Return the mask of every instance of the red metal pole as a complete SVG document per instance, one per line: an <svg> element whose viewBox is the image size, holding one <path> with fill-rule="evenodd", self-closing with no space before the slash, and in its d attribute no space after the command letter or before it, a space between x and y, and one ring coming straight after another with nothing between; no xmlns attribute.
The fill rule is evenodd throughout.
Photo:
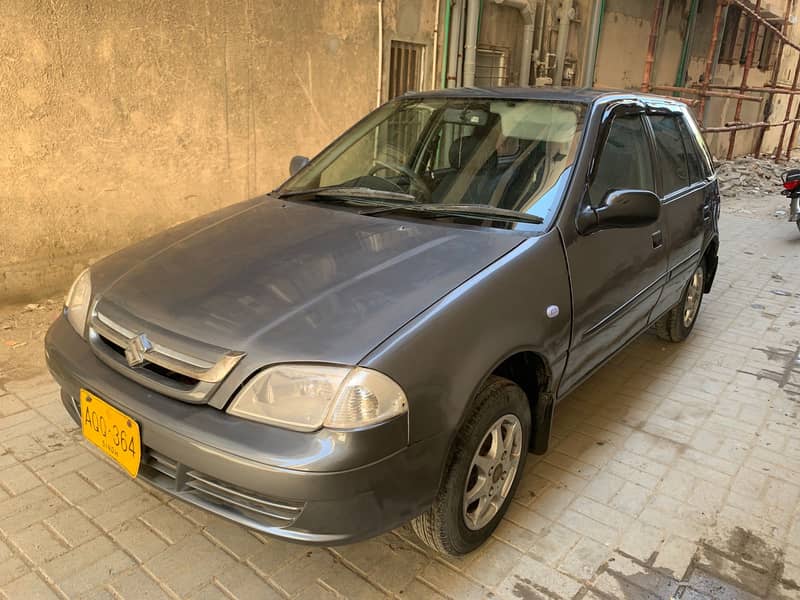
<svg viewBox="0 0 800 600"><path fill-rule="evenodd" d="M775 153L776 161L780 159L786 132L787 126L788 125L784 124L781 131ZM796 89L800 73L800 52L795 66L795 70L793 78L792 89ZM794 101L794 95L790 95L788 100L787 107L785 112L784 121L790 118L792 108ZM793 132L796 130L793 126Z"/></svg>
<svg viewBox="0 0 800 600"><path fill-rule="evenodd" d="M786 159L791 161L791 152L793 147L796 140L797 133L798 127L798 119L800 119L800 104L798 104L795 120L792 129L789 142L786 149Z"/></svg>
<svg viewBox="0 0 800 600"><path fill-rule="evenodd" d="M664 0L656 0L656 2L651 20L651 28L643 78L641 89L642 92L648 92L652 89L650 85L652 74L653 65L655 60L655 51L662 14L663 10Z"/></svg>
<svg viewBox="0 0 800 600"><path fill-rule="evenodd" d="M747 81L752 62L753 55L758 31L757 20L754 20L749 30L747 54L741 80L740 93L744 94L747 87ZM728 160L732 160L735 145L736 135L736 130L732 130L730 136L730 140L727 155ZM739 123L741 115L743 100L738 98L735 111L734 121ZM762 0L756 0L755 9L756 16L759 13Z"/></svg>
<svg viewBox="0 0 800 600"><path fill-rule="evenodd" d="M770 87L774 88L777 84L784 45L783 39L780 39L777 50L777 54L770 81ZM786 4L781 29L782 33L786 34L788 20L790 16L793 0L786 0ZM771 115L772 105L774 98L774 92L769 92L767 96L766 102L763 113L764 120L767 121ZM764 137L766 133L766 129L762 129L757 135L757 139L754 152L756 159L760 156Z"/></svg>

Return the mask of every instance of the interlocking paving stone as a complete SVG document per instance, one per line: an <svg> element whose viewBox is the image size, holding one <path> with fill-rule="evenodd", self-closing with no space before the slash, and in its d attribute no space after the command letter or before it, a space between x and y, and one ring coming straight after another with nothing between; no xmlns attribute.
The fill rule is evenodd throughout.
<svg viewBox="0 0 800 600"><path fill-rule="evenodd" d="M786 357L794 356L800 337L800 274L794 230L785 232L771 222L723 214L720 270L712 294L706 297L694 333L684 344L666 344L648 333L618 355L557 408L551 452L543 457L530 456L511 508L490 542L467 558L444 559L425 549L407 526L367 542L331 549L305 547L261 537L132 480L83 441L61 406L54 383L46 374L32 380L7 382L0 389L0 597L184 598L380 598L553 598L593 600L655 598L800 598L800 466L799 375ZM777 288L799 296L776 295Z"/></svg>

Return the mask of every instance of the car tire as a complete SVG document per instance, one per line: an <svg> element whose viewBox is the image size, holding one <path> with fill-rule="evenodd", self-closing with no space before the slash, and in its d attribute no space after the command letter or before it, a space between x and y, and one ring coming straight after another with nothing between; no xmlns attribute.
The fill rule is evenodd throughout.
<svg viewBox="0 0 800 600"><path fill-rule="evenodd" d="M472 411L456 437L439 491L430 509L412 521L412 529L424 543L440 553L453 556L466 554L480 546L492 533L502 518L513 497L524 469L531 429L530 407L525 391L509 380L491 375L478 392ZM477 493L477 498L467 502Z"/></svg>
<svg viewBox="0 0 800 600"><path fill-rule="evenodd" d="M677 343L686 339L691 332L694 326L701 307L706 276L705 260L702 260L693 273L683 292L680 302L668 312L656 323L655 328L657 335L663 340Z"/></svg>

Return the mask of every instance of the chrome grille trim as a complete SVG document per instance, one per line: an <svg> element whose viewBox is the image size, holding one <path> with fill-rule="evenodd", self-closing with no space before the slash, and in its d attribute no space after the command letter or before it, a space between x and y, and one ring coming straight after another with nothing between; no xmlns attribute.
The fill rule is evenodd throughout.
<svg viewBox="0 0 800 600"><path fill-rule="evenodd" d="M89 342L96 356L119 373L159 393L190 403L201 403L206 401L211 392L230 372L244 356L243 352L228 351L197 342L198 348L202 350L203 358L188 354L183 350L192 348L194 341L183 338L181 351L164 344L163 338L169 334L162 331L150 332L146 323L134 325L137 319L125 317L123 312L112 306L113 312L121 314L124 324L118 321L119 316L111 317L95 303L90 312L89 325ZM138 343L138 363L134 363L128 355Z"/></svg>
<svg viewBox="0 0 800 600"><path fill-rule="evenodd" d="M146 356L148 362L191 378L210 383L217 383L222 380L243 356L242 352L230 352L220 358L217 363L211 363L168 348L154 341ZM99 313L95 312L90 326L100 335L110 340L119 346L125 348L138 334L104 316Z"/></svg>

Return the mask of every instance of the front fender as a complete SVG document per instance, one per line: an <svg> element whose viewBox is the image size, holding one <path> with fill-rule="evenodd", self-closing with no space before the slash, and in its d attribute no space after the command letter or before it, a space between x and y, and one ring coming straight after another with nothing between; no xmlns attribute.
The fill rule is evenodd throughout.
<svg viewBox="0 0 800 600"><path fill-rule="evenodd" d="M571 314L570 288L567 267L559 232L554 229L542 236L528 240L473 277L407 324L367 356L361 364L388 374L404 388L409 402L411 443L442 434L452 442L480 385L502 359L521 349L533 351L544 359L552 373L551 387L555 390L563 370L569 345ZM547 316L547 308L558 307L558 315L552 319ZM445 461L446 453L438 460Z"/></svg>

